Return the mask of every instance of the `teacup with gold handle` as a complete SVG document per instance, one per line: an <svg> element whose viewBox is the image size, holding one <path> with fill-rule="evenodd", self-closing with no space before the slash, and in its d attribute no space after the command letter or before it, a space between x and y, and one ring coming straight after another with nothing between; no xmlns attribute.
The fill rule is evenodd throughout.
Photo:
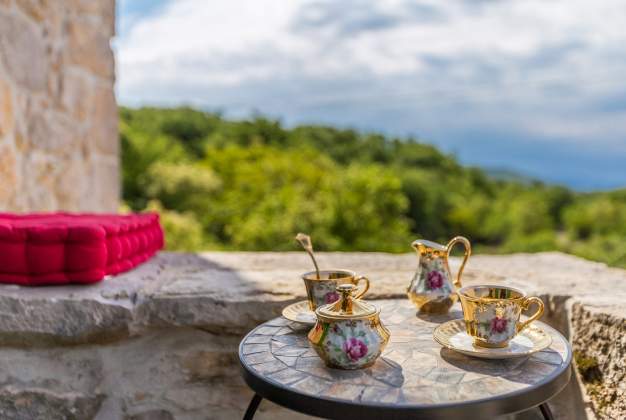
<svg viewBox="0 0 626 420"><path fill-rule="evenodd" d="M342 269L333 269L329 270L320 270L319 272L313 271L301 275L305 285L310 310L314 311L319 307L339 300L340 296L337 291L337 287L342 284L346 284L361 285L359 290L355 291L354 298L359 300L368 290L370 285L369 279L361 275L357 275L354 271Z"/></svg>
<svg viewBox="0 0 626 420"><path fill-rule="evenodd" d="M474 340L474 345L492 348L506 347L510 340L534 321L540 318L544 311L544 305L541 299L537 297L529 297L521 290L510 287L490 285L481 285L463 287L458 292L463 311L463 315L467 332ZM537 307L536 312L525 321L520 321L520 317L523 310L527 310L534 303Z"/></svg>

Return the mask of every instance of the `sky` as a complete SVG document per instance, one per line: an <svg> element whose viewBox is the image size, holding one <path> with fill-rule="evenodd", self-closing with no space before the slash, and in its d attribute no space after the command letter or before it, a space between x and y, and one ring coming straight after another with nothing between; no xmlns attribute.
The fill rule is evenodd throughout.
<svg viewBox="0 0 626 420"><path fill-rule="evenodd" d="M130 106L153 105L164 106L189 105L241 119L258 113L281 120L287 127L302 123L321 123L400 136L413 136L455 155L461 162L493 170L507 170L581 190L593 190L626 187L626 3L622 0L447 0L419 1L397 0L118 0L118 34L113 44L117 60L117 95L119 104Z"/></svg>

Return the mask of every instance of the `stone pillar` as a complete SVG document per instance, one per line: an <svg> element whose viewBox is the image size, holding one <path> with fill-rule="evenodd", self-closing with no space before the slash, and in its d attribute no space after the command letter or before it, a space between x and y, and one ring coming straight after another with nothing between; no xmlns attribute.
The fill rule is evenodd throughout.
<svg viewBox="0 0 626 420"><path fill-rule="evenodd" d="M107 212L116 211L119 203L119 150L117 109L114 93L114 59L110 44L115 28L115 0L0 0L0 211L45 211L58 210Z"/></svg>

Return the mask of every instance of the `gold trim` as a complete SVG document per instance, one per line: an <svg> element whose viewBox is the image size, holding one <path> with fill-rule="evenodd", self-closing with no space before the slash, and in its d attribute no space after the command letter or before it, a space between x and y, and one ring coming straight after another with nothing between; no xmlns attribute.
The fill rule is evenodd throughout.
<svg viewBox="0 0 626 420"><path fill-rule="evenodd" d="M379 314L380 309L352 295L356 292L357 288L354 284L347 283L337 286L336 290L341 294L340 299L336 302L318 307L315 312L318 319L322 319L331 321L344 320L361 320L368 319Z"/></svg>
<svg viewBox="0 0 626 420"><path fill-rule="evenodd" d="M436 327L433 333L433 337L436 342L448 349L467 355L481 358L494 359L503 359L529 356L546 348L552 344L552 336L539 326L534 324L518 334L527 337L533 343L533 347L529 350L525 351L516 351L509 346L498 348L490 348L474 345L470 348L460 348L456 346L450 341L452 337L460 333L467 334L463 319L459 319L446 322Z"/></svg>
<svg viewBox="0 0 626 420"><path fill-rule="evenodd" d="M495 301L503 300L510 301L516 301L521 300L527 298L527 294L523 291L519 289L513 287L501 285L494 285L488 284L486 285L476 285L466 286L458 290L457 294L461 297L474 302ZM505 289L512 290L520 294L520 296L513 298L503 298L481 297L471 296L462 292L467 289L480 288L490 288Z"/></svg>
<svg viewBox="0 0 626 420"><path fill-rule="evenodd" d="M320 270L320 278L317 278L317 272L313 271L307 272L301 275L301 279L309 281L318 281L341 280L346 280L351 279L357 277L356 272L346 269L328 269L326 270ZM337 273L342 273L347 274L343 277L325 278L324 275L327 274L334 274Z"/></svg>
<svg viewBox="0 0 626 420"><path fill-rule="evenodd" d="M533 322L537 320L542 316L544 312L545 306L542 300L538 297L532 296L533 297L528 297L523 301L521 305L523 310L528 310L530 306L533 302L537 304L538 308L536 312L525 321L520 323L519 326L518 333L526 328Z"/></svg>
<svg viewBox="0 0 626 420"><path fill-rule="evenodd" d="M471 245L470 241L466 238L462 236L456 236L450 240L446 246L446 264L448 264L449 258L451 252L454 246L460 243L465 247L463 260L460 267L454 280L454 285L458 288L462 287L461 281L461 277L468 260L471 254ZM448 265L448 272L450 270Z"/></svg>
<svg viewBox="0 0 626 420"><path fill-rule="evenodd" d="M423 255L429 252L435 252L442 253L442 255L447 253L447 246L428 240L423 239L419 239L413 241L411 245L416 251Z"/></svg>
<svg viewBox="0 0 626 420"><path fill-rule="evenodd" d="M318 312L319 308L315 312L318 319L323 322L341 321L350 320L363 320L375 318L380 314L380 309L377 308L375 312L367 315L355 315L351 314L341 315L323 315Z"/></svg>

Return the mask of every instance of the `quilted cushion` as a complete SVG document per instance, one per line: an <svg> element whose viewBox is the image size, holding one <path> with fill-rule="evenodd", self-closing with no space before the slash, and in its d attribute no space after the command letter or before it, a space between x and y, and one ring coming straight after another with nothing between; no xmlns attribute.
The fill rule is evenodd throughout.
<svg viewBox="0 0 626 420"><path fill-rule="evenodd" d="M122 215L107 215L56 213L19 215L0 213L0 283L10 283L30 286L75 283L92 283L100 281L106 274L117 274L128 270L147 260L164 245L163 233L157 213Z"/></svg>

